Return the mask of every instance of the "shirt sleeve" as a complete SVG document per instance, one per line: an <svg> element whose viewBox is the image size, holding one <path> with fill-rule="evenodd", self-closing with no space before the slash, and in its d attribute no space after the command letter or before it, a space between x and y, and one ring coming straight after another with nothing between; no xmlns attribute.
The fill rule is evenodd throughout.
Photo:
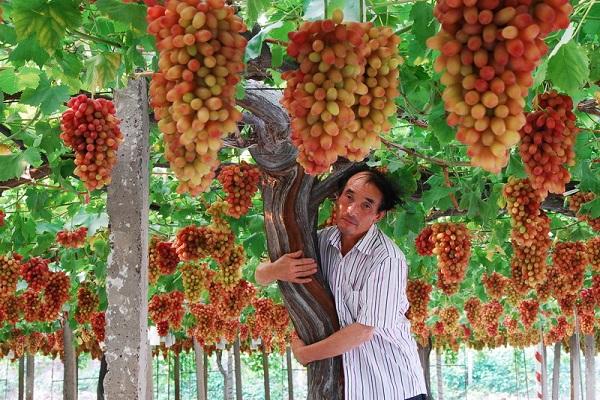
<svg viewBox="0 0 600 400"><path fill-rule="evenodd" d="M398 324L400 315L404 314L408 308L408 303L406 295L407 265L404 258L386 258L381 265L375 267L368 277L365 287L361 290L360 299L360 307L356 322L369 326L380 328L393 328Z"/></svg>

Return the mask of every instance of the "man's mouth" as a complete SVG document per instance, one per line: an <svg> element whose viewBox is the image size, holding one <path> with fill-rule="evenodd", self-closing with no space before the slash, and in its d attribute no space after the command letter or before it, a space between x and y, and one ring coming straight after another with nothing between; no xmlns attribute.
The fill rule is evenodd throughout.
<svg viewBox="0 0 600 400"><path fill-rule="evenodd" d="M357 223L352 220L348 219L349 218L342 217L342 220L345 221L345 222L353 225L357 225Z"/></svg>

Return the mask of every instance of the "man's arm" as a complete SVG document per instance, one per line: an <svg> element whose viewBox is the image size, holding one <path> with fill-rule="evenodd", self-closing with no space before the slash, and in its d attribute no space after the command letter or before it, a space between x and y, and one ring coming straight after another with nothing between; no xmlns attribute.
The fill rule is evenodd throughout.
<svg viewBox="0 0 600 400"><path fill-rule="evenodd" d="M317 266L315 260L311 258L303 258L303 253L301 250L296 252L285 254L277 260L273 262L263 262L255 269L255 279L258 284L263 285L267 285L276 280L297 283L309 283L312 279L308 277L317 272Z"/></svg>
<svg viewBox="0 0 600 400"><path fill-rule="evenodd" d="M358 323L354 323L341 329L325 339L309 345L305 345L297 336L293 337L292 342L292 349L297 360L304 365L314 361L325 359L337 356L349 351L357 347L371 339L376 328Z"/></svg>

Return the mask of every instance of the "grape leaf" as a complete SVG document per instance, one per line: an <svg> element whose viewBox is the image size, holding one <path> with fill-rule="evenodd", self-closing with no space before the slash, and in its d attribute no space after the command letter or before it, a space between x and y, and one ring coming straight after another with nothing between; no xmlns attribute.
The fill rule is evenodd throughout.
<svg viewBox="0 0 600 400"><path fill-rule="evenodd" d="M245 23L251 31L253 27L261 13L265 10L270 6L270 0L247 0L246 5L247 3L246 10L246 14Z"/></svg>
<svg viewBox="0 0 600 400"><path fill-rule="evenodd" d="M86 68L85 82L88 85L92 92L99 88L103 88L109 82L115 79L116 73L121 63L121 55L116 53L101 53L89 59L85 62Z"/></svg>
<svg viewBox="0 0 600 400"><path fill-rule="evenodd" d="M26 61L33 60L39 67L43 66L50 56L45 50L41 48L35 37L31 36L23 40L21 40L10 54L8 60L12 62L16 66L23 65Z"/></svg>
<svg viewBox="0 0 600 400"><path fill-rule="evenodd" d="M67 28L75 28L80 25L81 18L79 7L79 2L72 0L53 0L49 1L39 0L15 0L13 3L13 8L11 16L16 30L17 38L23 40L32 36L36 38L41 47L45 49L51 54L58 48L66 32Z"/></svg>
<svg viewBox="0 0 600 400"><path fill-rule="evenodd" d="M99 11L105 14L112 19L126 24L141 32L145 32L147 25L145 20L147 7L143 4L132 2L125 3L121 0L98 0L95 4Z"/></svg>
<svg viewBox="0 0 600 400"><path fill-rule="evenodd" d="M20 177L23 172L28 165L31 165L35 167L41 165L42 161L38 150L34 148L29 148L19 154L4 155L0 156L0 182L8 180L13 178Z"/></svg>
<svg viewBox="0 0 600 400"><path fill-rule="evenodd" d="M7 68L0 71L0 91L9 94L14 94L19 91L17 83L17 76L13 68Z"/></svg>
<svg viewBox="0 0 600 400"><path fill-rule="evenodd" d="M588 57L584 49L573 40L562 46L554 56L549 60L546 77L553 82L553 84L561 89L569 95L574 96L578 94L579 90L588 79L590 74Z"/></svg>
<svg viewBox="0 0 600 400"><path fill-rule="evenodd" d="M46 76L42 75L40 79L40 82L36 89L26 89L21 96L21 101L22 103L34 106L39 106L42 113L48 115L59 109L62 104L69 99L69 91L67 86L63 85L52 85Z"/></svg>
<svg viewBox="0 0 600 400"><path fill-rule="evenodd" d="M410 14L410 17L413 22L411 31L415 37L417 43L422 50L426 49L425 41L436 33L436 26L433 17L433 6L426 2L416 2L412 7Z"/></svg>

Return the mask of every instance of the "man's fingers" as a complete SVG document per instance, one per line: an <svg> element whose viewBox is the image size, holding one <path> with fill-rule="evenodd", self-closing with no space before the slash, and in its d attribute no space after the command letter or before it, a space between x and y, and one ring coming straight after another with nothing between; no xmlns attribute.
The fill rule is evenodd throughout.
<svg viewBox="0 0 600 400"><path fill-rule="evenodd" d="M303 253L303 251L301 250L299 250L295 252L288 253L285 255L291 258L297 258L302 257Z"/></svg>
<svg viewBox="0 0 600 400"><path fill-rule="evenodd" d="M314 264L316 263L314 259L310 258L302 258L294 261L294 265L298 266L301 265Z"/></svg>
<svg viewBox="0 0 600 400"><path fill-rule="evenodd" d="M311 282L313 280L310 278L297 278L292 280L293 283L297 283L302 284Z"/></svg>
<svg viewBox="0 0 600 400"><path fill-rule="evenodd" d="M316 264L312 263L314 264L300 265L294 267L294 272L299 273L304 273L309 272L313 273L317 271L317 267Z"/></svg>

